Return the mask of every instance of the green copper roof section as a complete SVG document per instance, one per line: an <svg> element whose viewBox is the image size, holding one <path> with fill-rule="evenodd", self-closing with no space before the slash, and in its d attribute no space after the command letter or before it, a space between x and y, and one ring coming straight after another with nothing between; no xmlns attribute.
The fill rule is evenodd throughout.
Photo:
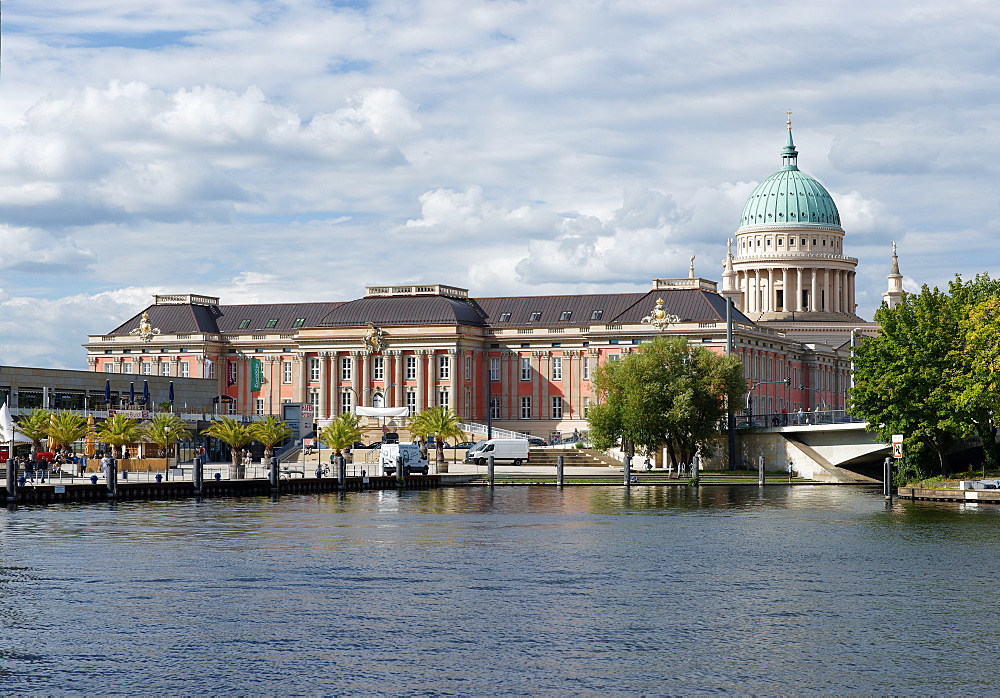
<svg viewBox="0 0 1000 698"><path fill-rule="evenodd" d="M782 151L783 168L770 176L755 188L745 203L741 220L741 227L751 226L800 225L807 227L818 226L839 228L841 223L838 209L829 193L817 180L797 169L797 154L789 128L785 146Z"/></svg>

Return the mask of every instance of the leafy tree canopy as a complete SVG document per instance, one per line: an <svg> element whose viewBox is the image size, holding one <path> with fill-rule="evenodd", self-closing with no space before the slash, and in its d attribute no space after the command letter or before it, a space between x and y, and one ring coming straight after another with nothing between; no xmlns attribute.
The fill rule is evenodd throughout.
<svg viewBox="0 0 1000 698"><path fill-rule="evenodd" d="M343 413L331 421L320 433L320 439L331 448L335 450L336 454L340 455L343 450L351 447L354 443L362 438L363 434L360 417L352 413Z"/></svg>
<svg viewBox="0 0 1000 698"><path fill-rule="evenodd" d="M665 446L674 465L690 462L699 451L707 455L712 451L720 422L729 404L738 405L746 389L741 362L737 357L720 355L699 346L691 346L685 337L661 337L640 345L638 351L619 360L602 364L595 372L594 384L599 404L591 408L588 418L593 443L600 449L622 445L629 453L634 449L650 455Z"/></svg>

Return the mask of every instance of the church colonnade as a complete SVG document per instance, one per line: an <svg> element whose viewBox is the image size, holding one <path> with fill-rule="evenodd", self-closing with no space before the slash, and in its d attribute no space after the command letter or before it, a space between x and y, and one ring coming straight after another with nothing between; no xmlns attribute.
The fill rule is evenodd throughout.
<svg viewBox="0 0 1000 698"><path fill-rule="evenodd" d="M736 271L738 289L744 294L745 302L744 311L750 313L779 312L810 312L853 313L855 308L854 283L855 271L815 267L762 267ZM790 296L786 291L790 289L794 292Z"/></svg>

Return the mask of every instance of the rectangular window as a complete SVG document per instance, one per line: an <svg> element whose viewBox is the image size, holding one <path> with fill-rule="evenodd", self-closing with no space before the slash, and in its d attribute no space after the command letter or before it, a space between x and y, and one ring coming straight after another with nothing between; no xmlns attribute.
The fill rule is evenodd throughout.
<svg viewBox="0 0 1000 698"><path fill-rule="evenodd" d="M539 321L541 317L541 312L536 311L531 313L529 319L530 322Z"/></svg>
<svg viewBox="0 0 1000 698"><path fill-rule="evenodd" d="M589 416L590 405L590 401L591 401L589 396L584 396L583 401L583 417L586 418Z"/></svg>
<svg viewBox="0 0 1000 698"><path fill-rule="evenodd" d="M471 380L472 362L471 357L468 355L464 357L464 379L467 381Z"/></svg>
<svg viewBox="0 0 1000 698"><path fill-rule="evenodd" d="M405 363L405 379L410 380L414 380L416 377L416 356L407 356Z"/></svg>
<svg viewBox="0 0 1000 698"><path fill-rule="evenodd" d="M314 414L318 414L319 402L319 391L314 389L309 391L308 398L309 403L313 406Z"/></svg>
<svg viewBox="0 0 1000 698"><path fill-rule="evenodd" d="M585 356L582 360L582 379L586 380L590 380L590 358Z"/></svg>
<svg viewBox="0 0 1000 698"><path fill-rule="evenodd" d="M414 416L416 413L416 393L412 391L408 391L405 395L405 401L409 416Z"/></svg>
<svg viewBox="0 0 1000 698"><path fill-rule="evenodd" d="M179 364L180 373L180 377L190 377L190 362L186 361L180 361Z"/></svg>
<svg viewBox="0 0 1000 698"><path fill-rule="evenodd" d="M144 375L151 375L152 363L147 361L140 364L140 373Z"/></svg>
<svg viewBox="0 0 1000 698"><path fill-rule="evenodd" d="M296 318L293 323L293 328L299 328L303 326L305 321L305 318Z"/></svg>
<svg viewBox="0 0 1000 698"><path fill-rule="evenodd" d="M616 361L620 360L621 356L620 354L609 354L608 357L608 361Z"/></svg>
<svg viewBox="0 0 1000 698"><path fill-rule="evenodd" d="M278 320L276 319L268 319L265 325L265 328L275 328L277 324Z"/></svg>
<svg viewBox="0 0 1000 698"><path fill-rule="evenodd" d="M590 320L591 318L592 322L594 320L601 320L603 316L603 310L594 310L592 313Z"/></svg>
<svg viewBox="0 0 1000 698"><path fill-rule="evenodd" d="M500 414L501 398L498 396L490 396L490 415L491 419L500 419Z"/></svg>
<svg viewBox="0 0 1000 698"><path fill-rule="evenodd" d="M489 380L492 382L500 382L500 358L489 358Z"/></svg>
<svg viewBox="0 0 1000 698"><path fill-rule="evenodd" d="M448 391L438 391L438 404L440 407L449 408L450 406L450 395Z"/></svg>
<svg viewBox="0 0 1000 698"><path fill-rule="evenodd" d="M255 414L262 417L265 413L265 400L262 398L256 398L254 402L254 406Z"/></svg>
<svg viewBox="0 0 1000 698"><path fill-rule="evenodd" d="M561 419L563 415L563 402L561 396L552 396L551 401L551 419Z"/></svg>
<svg viewBox="0 0 1000 698"><path fill-rule="evenodd" d="M239 329L245 329L249 327L251 322L249 319L245 319L240 321L239 325Z"/></svg>
<svg viewBox="0 0 1000 698"><path fill-rule="evenodd" d="M349 391L345 391L341 393L341 413L348 413L352 412L352 393Z"/></svg>
<svg viewBox="0 0 1000 698"><path fill-rule="evenodd" d="M213 361L208 364L208 374L207 378L213 379L216 377L215 366L215 362Z"/></svg>
<svg viewBox="0 0 1000 698"><path fill-rule="evenodd" d="M522 396L520 399L520 419L531 419L531 396Z"/></svg>
<svg viewBox="0 0 1000 698"><path fill-rule="evenodd" d="M309 380L312 382L316 382L320 380L320 358L309 358Z"/></svg>
<svg viewBox="0 0 1000 698"><path fill-rule="evenodd" d="M293 363L290 361L282 361L282 382L286 384L291 384L292 382Z"/></svg>
<svg viewBox="0 0 1000 698"><path fill-rule="evenodd" d="M134 369L134 364L130 361L126 361L128 362L123 363L123 372L127 374L133 373Z"/></svg>
<svg viewBox="0 0 1000 698"><path fill-rule="evenodd" d="M450 357L447 355L438 355L438 380L446 380L450 379Z"/></svg>
<svg viewBox="0 0 1000 698"><path fill-rule="evenodd" d="M115 364L111 362L109 362L104 364L104 372L107 373L115 373Z"/></svg>
<svg viewBox="0 0 1000 698"><path fill-rule="evenodd" d="M531 365L531 361L530 357L521 357L520 362L520 381L530 381L532 372Z"/></svg>
<svg viewBox="0 0 1000 698"><path fill-rule="evenodd" d="M373 357L373 380L380 381L384 381L384 357L378 356Z"/></svg>
<svg viewBox="0 0 1000 698"><path fill-rule="evenodd" d="M351 380L353 373L353 365L351 357L341 357L341 380Z"/></svg>
<svg viewBox="0 0 1000 698"><path fill-rule="evenodd" d="M167 360L160 363L160 374L163 376L170 376L170 364Z"/></svg>
<svg viewBox="0 0 1000 698"><path fill-rule="evenodd" d="M553 357L551 361L551 376L552 380L557 381L561 381L563 377L562 374L562 357Z"/></svg>
<svg viewBox="0 0 1000 698"><path fill-rule="evenodd" d="M560 321L571 321L572 311L562 311L560 315Z"/></svg>
<svg viewBox="0 0 1000 698"><path fill-rule="evenodd" d="M511 312L505 312L500 315L499 321L502 322L506 322L510 321L511 316Z"/></svg>

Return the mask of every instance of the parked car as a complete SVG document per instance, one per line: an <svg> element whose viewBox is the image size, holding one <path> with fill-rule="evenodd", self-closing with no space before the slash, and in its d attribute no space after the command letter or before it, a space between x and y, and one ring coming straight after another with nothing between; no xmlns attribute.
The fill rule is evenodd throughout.
<svg viewBox="0 0 1000 698"><path fill-rule="evenodd" d="M549 444L545 440L537 437L528 437L528 442L529 446L546 446Z"/></svg>
<svg viewBox="0 0 1000 698"><path fill-rule="evenodd" d="M471 441L465 441L450 445L445 444L444 448L461 449L468 449L475 445L475 442Z"/></svg>

